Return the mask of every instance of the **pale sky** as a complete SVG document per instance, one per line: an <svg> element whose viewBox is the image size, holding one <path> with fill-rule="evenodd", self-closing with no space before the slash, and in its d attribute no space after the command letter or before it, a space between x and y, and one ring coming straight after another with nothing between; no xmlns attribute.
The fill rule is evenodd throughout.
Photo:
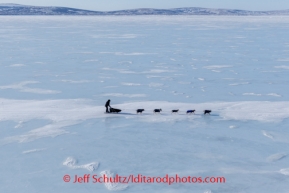
<svg viewBox="0 0 289 193"><path fill-rule="evenodd" d="M289 0L0 0L0 3L12 3L28 5L45 6L56 6L69 7L83 9L101 11L107 11L127 9L142 8L161 8L165 9L169 8L192 7L215 8L237 9L250 10L261 11L276 10L280 10L289 9Z"/></svg>

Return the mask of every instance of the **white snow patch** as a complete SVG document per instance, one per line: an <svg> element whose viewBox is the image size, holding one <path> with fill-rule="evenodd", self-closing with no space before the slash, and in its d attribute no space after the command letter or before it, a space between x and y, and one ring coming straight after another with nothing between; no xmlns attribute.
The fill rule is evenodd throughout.
<svg viewBox="0 0 289 193"><path fill-rule="evenodd" d="M276 153L278 154L274 154L266 158L268 159L265 159L269 162L274 162L282 159L286 157L287 155L288 154L280 153Z"/></svg>
<svg viewBox="0 0 289 193"><path fill-rule="evenodd" d="M45 150L46 149L33 149L31 150L23 151L22 154L26 154L33 153Z"/></svg>
<svg viewBox="0 0 289 193"><path fill-rule="evenodd" d="M92 60L86 60L83 62L97 62L99 60L95 59L90 59Z"/></svg>
<svg viewBox="0 0 289 193"><path fill-rule="evenodd" d="M150 78L167 78L169 77L163 76L153 75L149 75L145 77Z"/></svg>
<svg viewBox="0 0 289 193"><path fill-rule="evenodd" d="M265 131L262 131L263 135L271 139L274 139L274 136L270 134Z"/></svg>
<svg viewBox="0 0 289 193"><path fill-rule="evenodd" d="M128 74L132 74L136 73L136 72L124 69L120 69L108 68L101 68L104 70L116 71L120 73Z"/></svg>
<svg viewBox="0 0 289 193"><path fill-rule="evenodd" d="M275 68L277 68L289 70L289 66L281 65L283 66L275 66Z"/></svg>
<svg viewBox="0 0 289 193"><path fill-rule="evenodd" d="M25 134L21 135L8 137L4 139L4 144L9 143L16 142L21 143L33 141L37 139L43 138L46 137L54 137L65 134L70 133L62 129L59 128L61 128L72 125L76 124L76 122L67 121L69 122L67 122L62 122L54 123L35 129L34 129Z"/></svg>
<svg viewBox="0 0 289 193"><path fill-rule="evenodd" d="M281 169L280 172L281 174L289 176L289 168L283 168L285 169Z"/></svg>
<svg viewBox="0 0 289 193"><path fill-rule="evenodd" d="M114 173L110 172L112 171L105 170L100 173L103 178L107 177L109 179L113 179L108 181L110 182L105 182L104 184L107 189L113 191L120 191L124 190L128 188L128 185L119 183L114 183Z"/></svg>
<svg viewBox="0 0 289 193"><path fill-rule="evenodd" d="M91 172L92 172L98 168L99 164L98 162L94 162L82 165L75 165L77 164L77 160L76 159L72 157L68 157L63 163L63 165L64 165L72 169L85 169Z"/></svg>
<svg viewBox="0 0 289 193"><path fill-rule="evenodd" d="M266 95L270 96L281 97L281 95L274 93L270 93Z"/></svg>
<svg viewBox="0 0 289 193"><path fill-rule="evenodd" d="M286 59L279 59L276 61L283 62L289 62L289 58L284 58Z"/></svg>
<svg viewBox="0 0 289 193"><path fill-rule="evenodd" d="M129 86L140 86L142 84L134 83L121 83L122 85Z"/></svg>
<svg viewBox="0 0 289 193"><path fill-rule="evenodd" d="M126 124L122 125L110 126L111 129L119 128L128 127L131 125L129 124Z"/></svg>
<svg viewBox="0 0 289 193"><path fill-rule="evenodd" d="M165 84L157 83L151 83L150 82L149 87L161 87Z"/></svg>
<svg viewBox="0 0 289 193"><path fill-rule="evenodd" d="M24 64L14 64L10 65L10 67L22 67L27 65Z"/></svg>
<svg viewBox="0 0 289 193"><path fill-rule="evenodd" d="M74 83L72 84L86 83L92 82L93 81L85 80L60 80L61 82Z"/></svg>
<svg viewBox="0 0 289 193"><path fill-rule="evenodd" d="M248 82L240 82L242 83L238 83L228 84L231 86L235 86L242 85L251 84Z"/></svg>
<svg viewBox="0 0 289 193"><path fill-rule="evenodd" d="M154 69L151 69L153 70L142 72L145 73L161 73L170 72L174 72L170 70Z"/></svg>
<svg viewBox="0 0 289 193"><path fill-rule="evenodd" d="M122 62L117 62L121 64L125 63L132 64L132 61L120 61Z"/></svg>
<svg viewBox="0 0 289 193"><path fill-rule="evenodd" d="M243 95L247 95L256 96L264 96L264 95L277 97L281 97L282 96L275 93L264 94L250 93L243 93Z"/></svg>
<svg viewBox="0 0 289 193"><path fill-rule="evenodd" d="M122 70L120 71L119 72L119 73L128 74L135 74L137 72L126 70Z"/></svg>
<svg viewBox="0 0 289 193"><path fill-rule="evenodd" d="M204 68L212 70L226 68L230 68L233 66L225 65L212 65L210 66L206 66L202 68Z"/></svg>
<svg viewBox="0 0 289 193"><path fill-rule="evenodd" d="M262 94L250 93L243 93L243 95L247 95L256 96L262 96Z"/></svg>
<svg viewBox="0 0 289 193"><path fill-rule="evenodd" d="M23 121L19 121L19 123L13 128L21 128L23 125Z"/></svg>
<svg viewBox="0 0 289 193"><path fill-rule="evenodd" d="M70 167L72 167L77 163L76 159L72 158L73 157L68 157L63 163L63 165Z"/></svg>
<svg viewBox="0 0 289 193"><path fill-rule="evenodd" d="M0 86L0 89L12 89L19 90L21 92L26 92L40 94L56 94L61 92L59 91L51 90L36 88L30 88L25 85L32 84L40 83L37 81L24 81L22 82L21 82L17 84L8 85L4 86Z"/></svg>

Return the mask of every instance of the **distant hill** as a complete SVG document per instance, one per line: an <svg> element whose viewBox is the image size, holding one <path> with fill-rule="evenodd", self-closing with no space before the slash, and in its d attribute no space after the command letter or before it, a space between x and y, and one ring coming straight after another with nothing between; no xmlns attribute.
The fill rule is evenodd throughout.
<svg viewBox="0 0 289 193"><path fill-rule="evenodd" d="M112 11L94 11L63 7L54 7L36 6L32 6L16 4L0 4L0 15L231 15L248 16L277 15L289 15L289 10L265 11L252 11L229 9L215 9L192 7L183 8L167 9L151 9L147 8L135 9L124 10Z"/></svg>

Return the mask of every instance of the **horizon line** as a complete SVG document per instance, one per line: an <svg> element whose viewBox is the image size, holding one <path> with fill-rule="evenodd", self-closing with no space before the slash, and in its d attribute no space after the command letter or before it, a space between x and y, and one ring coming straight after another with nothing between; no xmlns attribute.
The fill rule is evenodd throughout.
<svg viewBox="0 0 289 193"><path fill-rule="evenodd" d="M285 9L271 10L265 10L259 11L243 9L233 8L216 8L198 7L184 7L166 8L151 8L147 7L137 8L119 9L117 10L103 11L95 10L85 9L73 7L59 6L55 6L51 5L49 6L33 5L29 5L13 3L0 3L0 6L6 5L9 6L9 5L14 6L20 6L40 7L51 7L68 8L82 10L87 11L104 12L122 11L127 10L133 10L146 9L163 10L181 9L184 8L199 8L204 9L221 10L235 10L242 11L259 12L263 12L280 11L284 11L289 10L289 8Z"/></svg>

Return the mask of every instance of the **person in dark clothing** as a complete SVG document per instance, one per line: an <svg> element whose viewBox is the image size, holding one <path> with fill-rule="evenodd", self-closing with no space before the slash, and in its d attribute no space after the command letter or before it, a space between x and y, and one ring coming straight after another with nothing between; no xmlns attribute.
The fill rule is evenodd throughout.
<svg viewBox="0 0 289 193"><path fill-rule="evenodd" d="M111 109L110 102L110 98L106 103L105 105L106 109L106 113L109 113L108 108L109 106Z"/></svg>

